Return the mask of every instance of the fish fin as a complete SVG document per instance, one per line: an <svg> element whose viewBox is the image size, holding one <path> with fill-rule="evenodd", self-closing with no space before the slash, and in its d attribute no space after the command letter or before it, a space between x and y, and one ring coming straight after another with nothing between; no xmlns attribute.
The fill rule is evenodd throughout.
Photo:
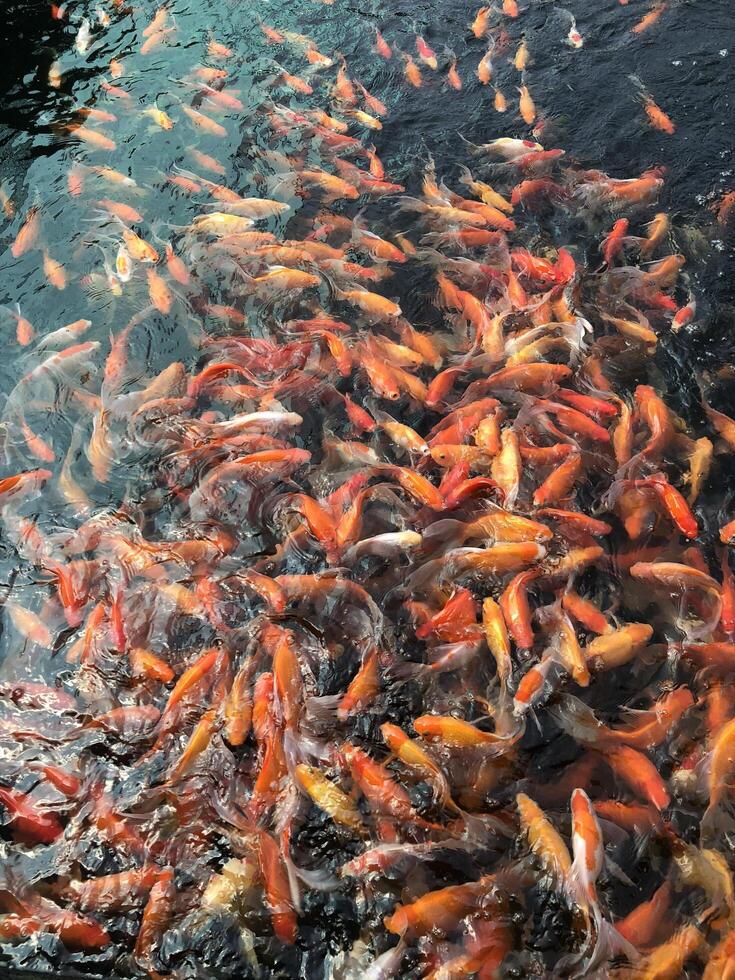
<svg viewBox="0 0 735 980"><path fill-rule="evenodd" d="M649 848L652 840L655 835L650 832L640 833L636 832L634 835L634 845L635 865L642 861L645 855L649 853Z"/></svg>
<svg viewBox="0 0 735 980"><path fill-rule="evenodd" d="M287 767L290 773L293 773L299 764L309 761L310 752L306 745L306 739L302 738L300 731L298 736L289 729L285 731L283 739L283 747L284 755Z"/></svg>
<svg viewBox="0 0 735 980"><path fill-rule="evenodd" d="M281 172L267 176L264 182L268 197L277 194L284 197L288 196L294 199L297 195L298 181L298 175L293 172Z"/></svg>
<svg viewBox="0 0 735 980"><path fill-rule="evenodd" d="M352 230L350 240L354 243L359 237L358 232L363 232L368 230L366 227L364 216L364 208L358 211L356 215L352 219Z"/></svg>
<svg viewBox="0 0 735 980"><path fill-rule="evenodd" d="M472 182L473 178L471 171L464 165L460 164L459 167L460 175L458 179L459 182L465 185L469 185Z"/></svg>
<svg viewBox="0 0 735 980"><path fill-rule="evenodd" d="M622 883L629 887L635 887L635 883L631 879L622 869L606 852L604 856L604 861L606 869L610 875Z"/></svg>
<svg viewBox="0 0 735 980"><path fill-rule="evenodd" d="M433 523L424 531L423 538L424 547L431 552L439 547L449 548L461 546L465 539L467 525L461 521L450 519L443 519Z"/></svg>
<svg viewBox="0 0 735 980"><path fill-rule="evenodd" d="M722 800L718 800L708 806L702 818L700 825L700 846L706 845L711 847L715 843L730 838L735 839L735 812L730 804Z"/></svg>
<svg viewBox="0 0 735 980"><path fill-rule="evenodd" d="M397 206L397 210L402 211L416 211L422 213L428 210L428 205L424 202L416 198L409 196L403 196L402 200Z"/></svg>
<svg viewBox="0 0 735 980"><path fill-rule="evenodd" d="M606 978L610 975L607 965L612 959L624 956L631 963L638 962L640 955L637 949L627 940L620 933L614 926L603 917L598 907L584 910L589 924L589 933L581 949L577 952L564 957L557 965L557 974L577 978Z"/></svg>
<svg viewBox="0 0 735 980"><path fill-rule="evenodd" d="M342 694L324 696L307 698L305 702L305 712L304 723L308 726L312 723L325 723L334 724L342 697Z"/></svg>
<svg viewBox="0 0 735 980"><path fill-rule="evenodd" d="M477 144L473 143L465 138L462 134L458 132L457 135L465 144L473 150L478 150L481 148Z"/></svg>
<svg viewBox="0 0 735 980"><path fill-rule="evenodd" d="M341 884L340 880L325 869L306 869L297 865L292 861L293 870L296 876L310 889L325 892L329 892L337 890Z"/></svg>

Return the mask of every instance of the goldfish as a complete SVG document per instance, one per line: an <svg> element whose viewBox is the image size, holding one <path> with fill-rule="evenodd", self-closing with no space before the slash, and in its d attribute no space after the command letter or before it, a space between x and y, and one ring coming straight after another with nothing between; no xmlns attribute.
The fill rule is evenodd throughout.
<svg viewBox="0 0 735 980"><path fill-rule="evenodd" d="M318 770L301 763L296 769L296 777L300 786L311 798L318 807L323 810L338 824L350 830L359 834L363 828L362 818L348 796Z"/></svg>
<svg viewBox="0 0 735 980"><path fill-rule="evenodd" d="M493 8L487 6L482 6L478 11L470 27L472 32L477 39L481 38L487 34L489 28L490 16Z"/></svg>
<svg viewBox="0 0 735 980"><path fill-rule="evenodd" d="M65 128L76 138L86 143L90 146L97 149L108 151L112 151L116 149L116 142L99 131L83 125L70 125Z"/></svg>
<svg viewBox="0 0 735 980"><path fill-rule="evenodd" d="M165 111L158 108L158 106L154 105L143 110L143 113L153 119L155 124L165 131L170 131L174 127L174 122L171 118Z"/></svg>
<svg viewBox="0 0 735 980"><path fill-rule="evenodd" d="M672 978L680 975L685 963L702 947L705 941L702 931L695 925L689 924L676 931L670 940L656 947L642 959L639 967L642 976L666 978Z"/></svg>
<svg viewBox="0 0 735 980"><path fill-rule="evenodd" d="M233 56L233 50L222 43L212 39L209 42L207 49L208 53L211 57L227 59Z"/></svg>
<svg viewBox="0 0 735 980"><path fill-rule="evenodd" d="M349 111L349 115L362 125L370 129L377 130L383 129L380 120L369 114L360 110L353 109Z"/></svg>
<svg viewBox="0 0 735 980"><path fill-rule="evenodd" d="M483 85L488 85L493 76L493 71L492 58L494 51L494 46L491 46L482 58L478 64L476 72L478 78Z"/></svg>
<svg viewBox="0 0 735 980"><path fill-rule="evenodd" d="M514 66L518 72L525 72L531 62L530 55L526 42L524 38L518 48L514 57Z"/></svg>
<svg viewBox="0 0 735 980"><path fill-rule="evenodd" d="M375 34L375 49L376 53L386 60L390 60L392 56L392 50L381 34L379 30L376 29Z"/></svg>
<svg viewBox="0 0 735 980"><path fill-rule="evenodd" d="M152 19L141 32L143 37L148 37L160 30L164 27L168 19L169 13L168 9L165 5L161 5L156 11Z"/></svg>
<svg viewBox="0 0 735 980"><path fill-rule="evenodd" d="M414 719L414 728L418 734L424 737L436 739L445 745L457 747L477 747L490 746L494 747L506 740L507 737L483 731L470 723L450 716L425 715Z"/></svg>
<svg viewBox="0 0 735 980"><path fill-rule="evenodd" d="M511 203L489 185L481 181L475 180L469 170L465 166L460 168L462 175L459 179L463 183L486 204L507 213L513 212L513 207Z"/></svg>
<svg viewBox="0 0 735 980"><path fill-rule="evenodd" d="M30 641L39 645L50 648L53 643L52 633L36 614L13 602L7 602L5 607L13 627Z"/></svg>
<svg viewBox="0 0 735 980"><path fill-rule="evenodd" d="M170 312L173 301L173 297L171 292L165 281L153 267L146 270L148 282L148 290L152 305L161 313L165 315Z"/></svg>
<svg viewBox="0 0 735 980"><path fill-rule="evenodd" d="M82 54L86 54L90 46L92 39L91 26L88 18L83 18L75 37L74 46L78 53Z"/></svg>
<svg viewBox="0 0 735 980"><path fill-rule="evenodd" d="M153 885L143 912L140 930L137 937L134 952L136 963L145 969L152 970L152 951L163 934L173 915L176 891L173 879L173 872L162 873L158 881Z"/></svg>
<svg viewBox="0 0 735 980"><path fill-rule="evenodd" d="M65 290L67 283L67 279L64 267L60 262L51 256L45 249L43 252L43 271L49 283L59 290Z"/></svg>
<svg viewBox="0 0 735 980"><path fill-rule="evenodd" d="M436 70L438 66L437 58L434 52L422 37L417 35L415 43L417 51L420 61L432 70Z"/></svg>
<svg viewBox="0 0 735 980"><path fill-rule="evenodd" d="M536 118L536 108L533 100L526 86L522 85L519 89L519 111L524 122L528 125L532 125Z"/></svg>
<svg viewBox="0 0 735 980"><path fill-rule="evenodd" d="M527 838L530 849L540 862L545 872L559 885L568 880L572 870L572 860L564 840L548 818L537 804L525 794L520 793L515 797L522 831Z"/></svg>
<svg viewBox="0 0 735 980"><path fill-rule="evenodd" d="M653 6L631 29L634 34L640 34L646 31L657 22L667 7L667 3L661 2Z"/></svg>
<svg viewBox="0 0 735 980"><path fill-rule="evenodd" d="M141 45L139 50L141 55L146 55L165 44L167 38L176 31L174 27L164 27L148 34L148 35Z"/></svg>
<svg viewBox="0 0 735 980"><path fill-rule="evenodd" d="M456 91L459 91L463 88L461 78L457 70L457 63L456 58L454 58L447 69L447 81L451 88L452 88Z"/></svg>
<svg viewBox="0 0 735 980"><path fill-rule="evenodd" d="M52 812L44 812L42 808L35 806L32 800L20 793L5 787L0 787L0 800L6 809L8 816L8 821L11 832L16 838L31 843L51 844L64 832L62 825Z"/></svg>
<svg viewBox="0 0 735 980"><path fill-rule="evenodd" d="M33 340L35 336L35 329L29 320L21 314L20 306L18 303L15 309L7 307L2 308L9 316L15 320L16 326L16 340L22 346L28 346Z"/></svg>
<svg viewBox="0 0 735 980"><path fill-rule="evenodd" d="M631 75L630 78L638 90L640 99L649 122L652 127L660 131L671 135L676 131L676 127L668 115L660 108L651 95L647 92L640 79L635 75Z"/></svg>
<svg viewBox="0 0 735 980"><path fill-rule="evenodd" d="M6 218L11 219L15 213L15 205L11 195L2 183L0 183L0 205Z"/></svg>
<svg viewBox="0 0 735 980"><path fill-rule="evenodd" d="M18 258L27 252L34 248L40 232L40 216L38 206L33 206L27 212L22 225L13 242L10 249L11 253L14 258Z"/></svg>
<svg viewBox="0 0 735 980"><path fill-rule="evenodd" d="M410 904L398 905L384 923L388 931L401 935L423 935L431 931L449 932L460 919L480 906L483 897L492 887L492 878L456 886L452 886L427 893Z"/></svg>
<svg viewBox="0 0 735 980"><path fill-rule="evenodd" d="M729 191L723 195L721 199L712 209L716 211L718 224L726 228L730 223L735 205L735 192Z"/></svg>
<svg viewBox="0 0 735 980"><path fill-rule="evenodd" d="M131 257L137 261L155 264L159 258L158 253L154 247L144 239L128 228L123 227L120 234Z"/></svg>
<svg viewBox="0 0 735 980"><path fill-rule="evenodd" d="M584 44L584 39L578 31L575 18L571 14L569 15L571 23L570 29L565 39L565 43L574 49L580 49Z"/></svg>
<svg viewBox="0 0 735 980"><path fill-rule="evenodd" d="M203 113L190 107L182 104L181 108L194 127L200 129L207 134L219 137L225 137L227 134L226 128Z"/></svg>
<svg viewBox="0 0 735 980"><path fill-rule="evenodd" d="M47 76L48 84L55 89L59 89L64 81L64 77L58 60L54 60L49 67Z"/></svg>
<svg viewBox="0 0 735 980"><path fill-rule="evenodd" d="M100 208L126 223L139 223L143 220L142 216L136 209L129 205L108 198L104 198L97 201Z"/></svg>

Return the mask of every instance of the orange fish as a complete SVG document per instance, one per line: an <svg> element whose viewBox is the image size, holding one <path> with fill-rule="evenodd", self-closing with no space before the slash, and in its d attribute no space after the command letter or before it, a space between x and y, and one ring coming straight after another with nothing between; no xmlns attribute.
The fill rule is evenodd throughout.
<svg viewBox="0 0 735 980"><path fill-rule="evenodd" d="M11 246L10 251L14 258L18 258L35 247L40 231L40 209L36 206L32 206L27 212L22 225L14 241Z"/></svg>
<svg viewBox="0 0 735 980"><path fill-rule="evenodd" d="M386 60L389 60L392 56L392 50L381 34L379 30L375 29L375 48L376 53Z"/></svg>

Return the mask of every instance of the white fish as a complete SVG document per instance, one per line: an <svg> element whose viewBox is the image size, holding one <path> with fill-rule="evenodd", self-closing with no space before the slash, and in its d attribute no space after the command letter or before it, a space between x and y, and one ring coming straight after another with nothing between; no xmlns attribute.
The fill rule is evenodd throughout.
<svg viewBox="0 0 735 980"><path fill-rule="evenodd" d="M60 347L69 346L91 326L92 321L87 319L80 319L54 331L43 337L36 346L35 350L40 351L45 350L51 347Z"/></svg>
<svg viewBox="0 0 735 980"><path fill-rule="evenodd" d="M51 87L57 89L61 86L63 79L63 75L60 62L58 60L54 60L50 66L48 72L48 82Z"/></svg>
<svg viewBox="0 0 735 980"><path fill-rule="evenodd" d="M258 427L298 427L303 423L303 417L294 412L276 411L261 411L253 413L236 415L229 419L214 423L212 427L222 431L246 428L253 426Z"/></svg>
<svg viewBox="0 0 735 980"><path fill-rule="evenodd" d="M81 54L85 54L88 50L92 40L92 36L90 24L87 18L83 18L81 25L75 39L75 49Z"/></svg>
<svg viewBox="0 0 735 980"><path fill-rule="evenodd" d="M571 26L568 35L564 40L566 44L576 49L580 49L584 44L584 40L577 29L575 17L568 11L564 11L571 21Z"/></svg>

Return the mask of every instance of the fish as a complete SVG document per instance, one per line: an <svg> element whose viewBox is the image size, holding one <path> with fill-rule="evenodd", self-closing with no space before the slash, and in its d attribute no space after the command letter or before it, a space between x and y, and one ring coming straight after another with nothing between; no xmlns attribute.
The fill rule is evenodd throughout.
<svg viewBox="0 0 735 980"><path fill-rule="evenodd" d="M489 29L490 23L490 16L493 9L487 5L479 8L470 28L474 36L479 39L486 35Z"/></svg>
<svg viewBox="0 0 735 980"><path fill-rule="evenodd" d="M28 211L25 216L22 224L10 248L11 255L16 259L34 248L38 239L40 231L40 211L39 207L34 205Z"/></svg>
<svg viewBox="0 0 735 980"><path fill-rule="evenodd" d="M48 156L49 186L3 187L10 306L1 310L10 346L1 419L0 526L3 532L0 810L4 827L0 945L42 940L52 970L71 954L82 970L97 968L101 949L154 977L213 963L229 975L297 975L326 950L319 921L329 919L331 965L344 976L594 975L682 976L697 956L710 979L732 968L735 898L727 851L735 825L730 792L735 716L735 579L731 567L735 520L718 487L735 444L735 424L716 385L732 372L691 373L696 411L681 415L661 367L706 317L698 275L676 248L662 167L610 176L554 144L561 127L534 99L543 46L529 9L510 0L468 13L466 59L442 22L411 22L404 40L387 19L328 48L294 29L257 20L247 41L212 21L195 34L169 3L145 14L117 3L71 19L69 51L48 70L51 88L84 70L85 96L45 106L65 153ZM508 112L506 72L519 71L517 125L479 137L457 116L439 166L423 151L398 160L390 148L395 122L477 85L489 112ZM549 13L554 45L570 59L589 51L569 10ZM635 76L633 89L655 133L675 137L676 124ZM733 205L724 182L705 221L725 242ZM630 28L634 47L665 12L661 2ZM52 187L61 188L65 222L58 222ZM555 906L552 938L542 910ZM95 69L91 55L112 44Z"/></svg>
<svg viewBox="0 0 735 980"><path fill-rule="evenodd" d="M89 49L92 39L91 25L87 18L83 18L75 37L74 46L76 50L79 54L86 54Z"/></svg>
<svg viewBox="0 0 735 980"><path fill-rule="evenodd" d="M375 34L375 50L378 55L388 61L392 56L392 50L381 34L379 30L376 29Z"/></svg>
<svg viewBox="0 0 735 980"><path fill-rule="evenodd" d="M657 23L667 7L667 2L661 2L656 4L637 22L630 28L631 32L635 34L641 34Z"/></svg>
<svg viewBox="0 0 735 980"><path fill-rule="evenodd" d="M421 62L432 70L436 70L438 66L437 56L424 39L418 34L415 43L417 52Z"/></svg>
<svg viewBox="0 0 735 980"><path fill-rule="evenodd" d="M574 16L570 13L568 14L570 21L570 28L569 32L564 40L568 45L574 49L578 50L584 46L584 39L578 30Z"/></svg>
<svg viewBox="0 0 735 980"><path fill-rule="evenodd" d="M519 94L519 111L522 118L527 125L533 125L537 115L535 104L528 90L527 86L523 85L518 88Z"/></svg>
<svg viewBox="0 0 735 980"><path fill-rule="evenodd" d="M413 59L408 53L404 52L402 54L404 62L404 74L406 79L414 88L418 88L422 87L423 82L420 70L418 66Z"/></svg>
<svg viewBox="0 0 735 980"><path fill-rule="evenodd" d="M654 128L669 135L673 135L676 131L676 127L672 120L656 102L653 97L646 89L643 83L639 77L631 74L630 78L638 91L638 96L642 103L648 120L650 125Z"/></svg>

